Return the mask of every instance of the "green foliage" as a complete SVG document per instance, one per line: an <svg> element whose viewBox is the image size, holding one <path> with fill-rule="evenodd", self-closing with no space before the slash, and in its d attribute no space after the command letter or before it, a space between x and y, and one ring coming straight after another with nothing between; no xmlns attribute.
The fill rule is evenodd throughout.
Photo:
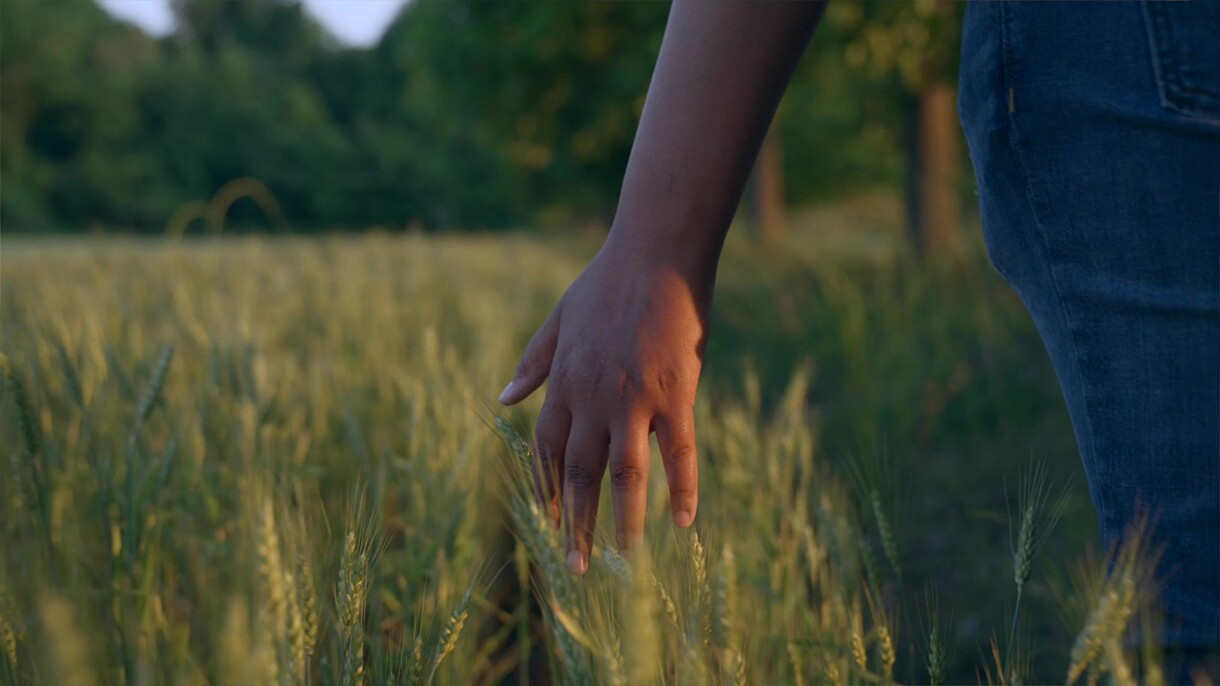
<svg viewBox="0 0 1220 686"><path fill-rule="evenodd" d="M958 63L958 49L964 4L937 0L916 0L904 3L876 3L859 0L842 3L828 17L842 30L849 34L844 53L845 60L852 68L875 78L895 77L907 93L916 93L931 82L955 82Z"/></svg>
<svg viewBox="0 0 1220 686"><path fill-rule="evenodd" d="M271 190L292 228L301 231L419 224L434 228L530 226L555 227L609 221L668 13L664 3L491 3L468 0L408 3L378 44L366 50L341 47L295 1L174 0L177 32L157 41L110 17L91 0L7 3L0 29L0 80L3 84L0 154L4 159L0 220L14 230L115 228L159 233L180 209L206 200L234 178L255 178ZM901 172L901 101L892 76L894 65L870 31L890 36L925 35L928 44L952 43L952 31L929 30L923 9L877 9L869 2L832 8L780 111L791 200L802 202L868 186L898 186ZM275 228L252 202L238 202L226 218L232 228Z"/></svg>
<svg viewBox="0 0 1220 686"><path fill-rule="evenodd" d="M3 107L0 111L0 153L3 157L3 199L0 203L0 219L6 226L71 221L82 227L93 218L104 217L113 222L125 222L140 201L138 187L156 173L156 164L128 145L140 130L140 116L135 104L139 87L137 73L155 58L155 45L135 28L117 23L92 3L23 2L6 4L0 30L0 81L3 85Z"/></svg>
<svg viewBox="0 0 1220 686"><path fill-rule="evenodd" d="M422 128L432 140L422 151L436 177L424 177L453 200L436 220L460 215L460 206L477 207L475 221L500 224L536 214L554 221L591 214L606 216L612 209L613 189L620 179L664 25L667 6L653 3L498 3L460 2L414 4L389 30L377 51L406 87L397 106L407 121L390 120L394 126ZM455 194L465 181L469 197Z"/></svg>
<svg viewBox="0 0 1220 686"><path fill-rule="evenodd" d="M797 231L764 275L750 268L758 249L736 240L727 247L698 417L702 496L696 536L671 528L659 456L650 475L649 555L625 560L614 553L608 515L599 529L589 576L580 581L563 572L562 537L529 501L527 426L540 398L494 421L489 408L522 346L594 245L517 238L372 236L353 241L239 238L165 245L101 240L80 246L6 239L0 301L0 393L0 683L66 683L85 673L100 683L125 682L130 674L155 683L488 683L550 671L562 683L674 683L677 671L702 683L918 683L929 668L950 684L975 679L975 647L1014 622L1002 479L1037 450L1055 484L1078 469L1053 377L1027 317L975 251L957 265L902 266L856 245L868 214L839 207L816 217L817 232ZM1071 512L1037 548L1020 604L1022 639L1012 657L1029 683L1066 673L1072 647L1099 593L1069 594L1080 610L1061 625L1047 596L1047 577L1095 536L1087 496L1079 485L1068 492ZM1112 633L1086 632L1075 657L1114 665ZM891 454L865 489L842 477L877 445ZM929 585L955 609L919 620L920 590ZM1101 590L1099 563L1081 586ZM736 341L757 360L751 372ZM953 379L959 364L979 371Z"/></svg>

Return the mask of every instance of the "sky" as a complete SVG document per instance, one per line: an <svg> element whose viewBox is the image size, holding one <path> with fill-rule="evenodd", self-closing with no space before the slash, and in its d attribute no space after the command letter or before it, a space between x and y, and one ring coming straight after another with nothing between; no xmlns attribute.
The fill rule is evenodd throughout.
<svg viewBox="0 0 1220 686"><path fill-rule="evenodd" d="M320 21L333 36L350 45L367 46L375 44L403 4L405 0L302 0L308 13ZM152 35L163 36L171 32L173 27L173 20L168 0L99 0L101 5L115 16L136 24Z"/></svg>

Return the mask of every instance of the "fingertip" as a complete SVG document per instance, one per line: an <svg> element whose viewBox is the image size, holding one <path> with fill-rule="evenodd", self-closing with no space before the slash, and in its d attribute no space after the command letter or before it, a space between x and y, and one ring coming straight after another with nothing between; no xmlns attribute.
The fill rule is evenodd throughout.
<svg viewBox="0 0 1220 686"><path fill-rule="evenodd" d="M499 396L498 401L503 405L508 406L514 404L519 400L514 397L514 390L518 384L516 379L514 379L508 383Z"/></svg>
<svg viewBox="0 0 1220 686"><path fill-rule="evenodd" d="M540 388L545 380L545 377L534 377L526 376L514 378L504 389L501 393L498 399L500 403L506 406L515 405L531 395L535 391Z"/></svg>
<svg viewBox="0 0 1220 686"><path fill-rule="evenodd" d="M585 555L581 551L573 550L568 553L567 560L567 566L569 571L576 575L583 575L587 572L588 566L588 561Z"/></svg>
<svg viewBox="0 0 1220 686"><path fill-rule="evenodd" d="M686 510L679 510L674 512L672 516L673 522L677 527L685 529L690 527L693 523L694 517L692 513Z"/></svg>

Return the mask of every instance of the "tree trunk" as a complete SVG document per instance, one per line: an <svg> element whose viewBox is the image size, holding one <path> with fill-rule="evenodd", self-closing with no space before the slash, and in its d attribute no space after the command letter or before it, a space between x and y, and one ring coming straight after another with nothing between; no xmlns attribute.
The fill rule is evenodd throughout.
<svg viewBox="0 0 1220 686"><path fill-rule="evenodd" d="M945 82L929 83L915 98L908 132L909 157L907 190L908 198L908 223L917 251L923 255L953 250L958 242L960 211L957 193L960 154L955 103L957 91Z"/></svg>
<svg viewBox="0 0 1220 686"><path fill-rule="evenodd" d="M763 243L777 243L784 234L786 221L785 210L782 148L778 131L778 122L774 122L766 135L756 161L754 184L754 204L758 234Z"/></svg>

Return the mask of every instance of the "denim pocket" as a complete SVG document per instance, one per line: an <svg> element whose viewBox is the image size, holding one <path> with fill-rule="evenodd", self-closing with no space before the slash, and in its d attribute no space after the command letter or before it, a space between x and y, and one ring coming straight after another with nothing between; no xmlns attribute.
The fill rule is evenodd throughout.
<svg viewBox="0 0 1220 686"><path fill-rule="evenodd" d="M1147 24L1152 59L1162 106L1184 114L1220 120L1220 3L1215 0L1145 0L1143 7Z"/></svg>

